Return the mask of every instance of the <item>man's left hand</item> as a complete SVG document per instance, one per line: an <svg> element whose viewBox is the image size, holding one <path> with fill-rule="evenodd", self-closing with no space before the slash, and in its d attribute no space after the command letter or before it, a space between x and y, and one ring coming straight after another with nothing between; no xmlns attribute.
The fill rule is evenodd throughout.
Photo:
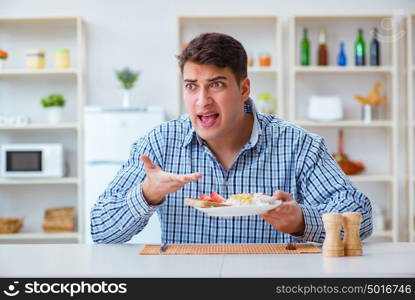
<svg viewBox="0 0 415 300"><path fill-rule="evenodd" d="M274 193L274 197L279 200L283 201L283 203L277 207L265 213L260 215L264 220L281 232L300 236L303 235L305 228L305 224L303 212L300 206L293 198L290 194L279 190Z"/></svg>

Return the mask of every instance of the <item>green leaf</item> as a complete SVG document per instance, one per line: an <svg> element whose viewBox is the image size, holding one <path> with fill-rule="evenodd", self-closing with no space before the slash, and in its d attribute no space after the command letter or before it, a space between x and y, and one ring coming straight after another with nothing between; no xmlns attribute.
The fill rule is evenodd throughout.
<svg viewBox="0 0 415 300"><path fill-rule="evenodd" d="M140 72L131 70L127 67L120 71L116 71L116 74L118 79L122 84L125 89L131 89L133 88L135 83L139 76Z"/></svg>
<svg viewBox="0 0 415 300"><path fill-rule="evenodd" d="M41 103L44 108L51 107L55 107L53 106L59 107L63 107L65 104L65 100L62 94L50 94L48 97L44 98L41 99Z"/></svg>
<svg viewBox="0 0 415 300"><path fill-rule="evenodd" d="M258 94L256 98L258 99L256 100L270 101L274 99L273 95L267 92L265 92L263 93Z"/></svg>

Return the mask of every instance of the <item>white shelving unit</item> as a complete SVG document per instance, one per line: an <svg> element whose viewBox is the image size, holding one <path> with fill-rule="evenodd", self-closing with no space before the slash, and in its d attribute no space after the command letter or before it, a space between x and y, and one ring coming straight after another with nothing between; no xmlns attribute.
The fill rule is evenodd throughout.
<svg viewBox="0 0 415 300"><path fill-rule="evenodd" d="M50 184L79 184L79 180L78 177L66 177L62 178L50 178L22 179L0 179L0 185L32 185L45 184L43 185Z"/></svg>
<svg viewBox="0 0 415 300"><path fill-rule="evenodd" d="M15 68L17 69L10 69L0 70L0 77L10 76L17 75L59 75L57 74L67 75L67 74L76 76L78 72L78 70L73 68L63 69L49 69L31 70L21 69Z"/></svg>
<svg viewBox="0 0 415 300"><path fill-rule="evenodd" d="M251 81L251 96L254 100L259 93L267 92L272 94L276 99L274 104L275 108L275 112L278 116L283 117L285 112L283 97L283 89L281 72L282 62L282 41L281 26L279 18L275 15L203 15L193 16L178 16L177 21L177 30L178 34L177 41L177 53L180 53L183 45L198 35L205 32L218 32L228 34L240 41L248 53L253 53L254 61L254 66L248 68L248 76ZM178 113L181 114L185 112L183 102L182 83L180 69L178 72ZM270 53L271 57L271 67L262 67L258 65L258 54L264 51ZM261 38L258 40L258 32L261 32Z"/></svg>
<svg viewBox="0 0 415 300"><path fill-rule="evenodd" d="M16 126L18 125L10 126L0 125L0 132L3 131L16 131L14 130L20 131L41 130L61 130L65 129L70 130L78 130L80 126L76 123L60 123L58 124L38 123L36 124L32 124L24 125Z"/></svg>
<svg viewBox="0 0 415 300"><path fill-rule="evenodd" d="M414 63L415 59L413 51L414 51L414 47L413 43L414 39L414 26L415 14L409 14L406 19L406 50L407 48L406 57L406 69L405 67L407 83L407 95L408 129L407 128L408 136L408 205L409 242L415 242L415 199L414 195L415 183L415 155L414 151L415 147L414 142L415 144L415 128L414 83L414 77L415 67Z"/></svg>
<svg viewBox="0 0 415 300"><path fill-rule="evenodd" d="M336 127L348 128L346 127L353 128L360 128L358 127L364 128L366 127L371 128L369 127L375 128L377 127L382 128L382 127L386 128L394 126L392 121L385 121L375 120L369 123L364 123L363 121L355 120L345 120L329 122L323 122L303 120L295 120L296 124L301 126L304 127L333 127L338 128Z"/></svg>
<svg viewBox="0 0 415 300"><path fill-rule="evenodd" d="M3 92L0 96L0 112L4 115L29 115L33 121L25 126L9 125L0 127L0 143L63 143L65 151L65 159L69 168L67 176L62 178L50 178L0 179L0 216L11 217L25 216L25 220L22 230L15 234L0 234L0 243L77 243L82 241L84 225L81 216L83 216L83 111L85 95L84 87L85 65L85 37L83 20L78 17L41 17L37 18L0 18L0 40L3 48L10 53L4 69L0 71L0 88ZM76 231L71 233L43 233L41 226L43 219L43 212L47 209L62 206L74 206L77 218ZM64 123L47 124L46 115L39 103L40 99L51 93L62 93L66 99ZM38 70L27 70L24 65L26 49L40 48L46 51L46 68ZM52 51L59 48L69 48L72 68L64 69L54 69Z"/></svg>
<svg viewBox="0 0 415 300"><path fill-rule="evenodd" d="M337 133L340 128L344 128L345 150L351 160L361 160L365 162L366 170L359 175L349 176L358 188L368 195L373 204L381 208L384 214L385 226L374 231L373 237L397 241L399 237L398 218L398 139L398 59L397 42L393 40L383 43L383 35L397 33L397 23L393 15L296 15L291 18L289 28L289 119L298 125L303 127L324 137L329 148L332 153L337 152ZM344 120L333 122L321 122L309 120L307 116L308 99L312 95L338 95L342 100L344 115ZM378 80L383 84L389 101L384 105L382 118L365 124L361 119L361 108L359 103L353 99L353 95L366 95ZM367 34L375 27L379 28L379 39L381 43L381 66L369 66L369 45L372 37ZM354 66L354 44L359 27L363 29L366 46L366 66ZM330 62L328 66L316 66L318 42L318 36L320 28L325 28ZM300 44L302 37L302 30L306 27L309 31L311 66L301 66L299 62ZM347 66L337 66L337 55L341 41L345 42ZM385 22L389 22L391 31L386 33ZM385 164L378 164L383 160Z"/></svg>
<svg viewBox="0 0 415 300"><path fill-rule="evenodd" d="M0 234L0 242L2 243L6 242L13 243L15 242L20 243L30 242L31 243L57 243L55 242L62 243L77 243L81 237L79 235L77 232L72 233L27 233L5 234Z"/></svg>
<svg viewBox="0 0 415 300"><path fill-rule="evenodd" d="M299 73L391 73L393 69L389 66L375 66L377 67L369 66L365 66L364 68L355 66L323 66L325 67L317 66L294 66L294 72Z"/></svg>

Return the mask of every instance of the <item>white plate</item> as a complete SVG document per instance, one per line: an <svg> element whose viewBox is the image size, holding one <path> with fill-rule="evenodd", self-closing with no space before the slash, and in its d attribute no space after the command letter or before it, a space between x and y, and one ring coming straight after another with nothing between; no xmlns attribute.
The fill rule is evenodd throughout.
<svg viewBox="0 0 415 300"><path fill-rule="evenodd" d="M270 205L253 205L237 206L215 207L204 208L196 207L195 208L211 216L229 217L236 216L241 216L256 215L264 213L270 210L279 206L282 202Z"/></svg>

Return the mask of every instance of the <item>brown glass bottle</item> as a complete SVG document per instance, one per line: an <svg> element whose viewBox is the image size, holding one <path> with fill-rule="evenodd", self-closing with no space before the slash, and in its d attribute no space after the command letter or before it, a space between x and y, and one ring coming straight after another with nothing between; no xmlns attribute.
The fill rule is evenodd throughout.
<svg viewBox="0 0 415 300"><path fill-rule="evenodd" d="M320 31L319 40L318 57L317 61L319 66L324 66L328 65L328 50L326 44L326 35L324 29L321 29Z"/></svg>

